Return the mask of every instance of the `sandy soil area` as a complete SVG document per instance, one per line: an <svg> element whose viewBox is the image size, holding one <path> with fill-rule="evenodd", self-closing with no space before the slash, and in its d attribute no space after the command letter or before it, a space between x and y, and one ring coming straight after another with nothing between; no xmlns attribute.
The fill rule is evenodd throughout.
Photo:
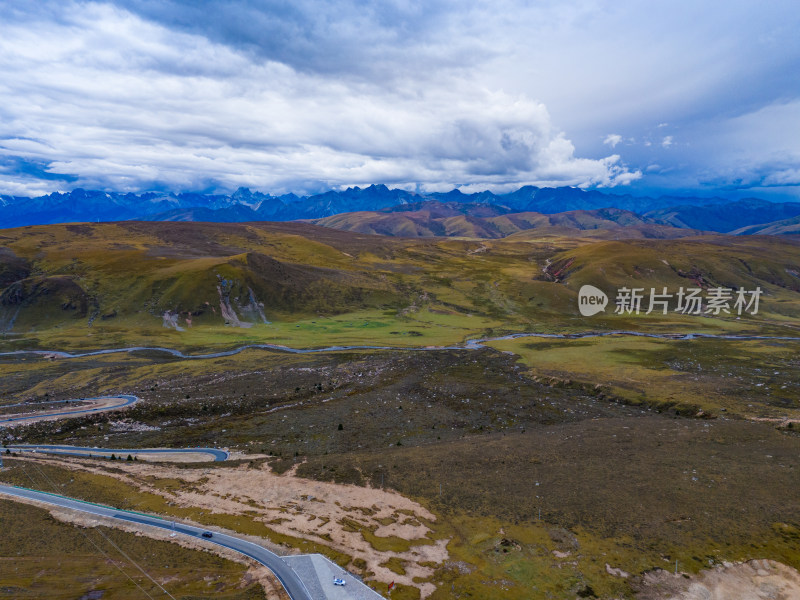
<svg viewBox="0 0 800 600"><path fill-rule="evenodd" d="M164 462L189 463L190 462L209 462L209 455L204 453L141 453L136 455L139 461Z"/></svg>
<svg viewBox="0 0 800 600"><path fill-rule="evenodd" d="M198 507L218 513L247 515L279 533L311 540L365 561L374 578L388 583L392 581L420 588L423 599L436 589L432 583L415 583L414 578L428 578L434 573L431 564L442 564L448 557L447 540L432 541L426 537L431 529L424 523L435 521L435 516L416 502L390 491L302 479L292 474L276 475L265 465L259 468L245 466L187 470L163 464L124 463L125 473L106 471L101 465L78 459L60 461L65 466L116 477L145 491L161 495L177 505ZM411 543L406 551L376 550L362 532L382 538L396 537ZM406 573L401 575L382 565L393 558L401 560ZM169 488L159 485L160 480L170 481Z"/></svg>
<svg viewBox="0 0 800 600"><path fill-rule="evenodd" d="M144 453L130 452L131 455L136 456L138 461L161 462L181 463L202 462L209 462L210 458L208 454L200 452L196 453L172 453L166 452L162 453L158 452L148 453ZM109 458L114 453L110 452L103 453L92 452L93 456ZM120 457L124 460L128 454L117 454L118 459Z"/></svg>
<svg viewBox="0 0 800 600"><path fill-rule="evenodd" d="M800 425L800 419L784 417L749 417L749 420L759 422L777 423L780 427L785 428L789 426L795 426Z"/></svg>
<svg viewBox="0 0 800 600"><path fill-rule="evenodd" d="M726 563L693 576L675 575L666 571L659 570L649 573L642 578L640 591L637 595L637 600L796 600L800 598L800 572L786 565L768 560L753 560L743 563Z"/></svg>

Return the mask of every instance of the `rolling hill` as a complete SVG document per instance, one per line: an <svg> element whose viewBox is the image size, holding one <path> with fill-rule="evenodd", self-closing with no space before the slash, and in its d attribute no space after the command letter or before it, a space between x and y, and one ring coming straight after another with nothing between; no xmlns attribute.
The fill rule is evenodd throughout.
<svg viewBox="0 0 800 600"><path fill-rule="evenodd" d="M792 218L754 225L745 226L731 232L733 235L781 235L800 234L800 215Z"/></svg>
<svg viewBox="0 0 800 600"><path fill-rule="evenodd" d="M768 323L800 318L800 240L767 236L704 236L675 239L623 239L616 241L554 234L543 239L520 239L535 229L496 239L421 238L376 236L300 223L229 223L133 222L25 227L0 231L0 330L9 344L22 339L29 346L54 335L62 345L153 341L189 328L170 344L184 339L208 343L202 332L223 332L221 340L238 340L248 328L247 339L298 342L293 323L308 323L308 335L300 342L319 345L330 334L343 344L357 336L364 341L402 340L401 336L422 336L420 342L455 342L490 329L504 331L584 329L588 324L577 317L577 291L589 282L612 295L619 287L698 287L763 288L762 312L737 323L731 314L712 319L669 314L660 319L634 319L609 313L592 321L591 327L610 329L649 327L692 328L761 327ZM566 225L599 226L611 217L624 221L635 218L621 212L570 215ZM519 226L509 214L491 217L494 227ZM336 315L355 315L345 327ZM528 215L528 222L551 217ZM368 329L371 322L381 324L375 332ZM585 229L588 233L614 230ZM358 322L358 331L347 329Z"/></svg>
<svg viewBox="0 0 800 600"><path fill-rule="evenodd" d="M698 235L699 231L671 226L651 218L642 217L630 211L612 208L571 211L553 214L545 214L534 212L511 212L508 208L489 205L431 201L392 209L347 213L310 221L316 225L349 231L399 237L457 237L477 239L496 239L514 235L518 240L552 236L588 237L617 239L636 238L675 238Z"/></svg>

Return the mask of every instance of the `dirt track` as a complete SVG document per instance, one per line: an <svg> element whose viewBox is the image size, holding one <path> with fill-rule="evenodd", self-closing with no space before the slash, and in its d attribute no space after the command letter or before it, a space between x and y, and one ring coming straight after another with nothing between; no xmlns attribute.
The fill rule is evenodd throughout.
<svg viewBox="0 0 800 600"><path fill-rule="evenodd" d="M26 425L37 422L64 419L90 412L104 412L119 409L132 403L129 399L122 397L102 397L78 402L69 408L61 407L40 412L5 414L0 414L0 427L12 427L18 425ZM15 419L9 422L2 422L6 419Z"/></svg>

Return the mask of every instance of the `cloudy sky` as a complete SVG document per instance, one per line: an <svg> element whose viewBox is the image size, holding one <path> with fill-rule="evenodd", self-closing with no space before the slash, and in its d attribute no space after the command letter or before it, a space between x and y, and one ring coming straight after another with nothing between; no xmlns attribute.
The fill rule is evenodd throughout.
<svg viewBox="0 0 800 600"><path fill-rule="evenodd" d="M633 194L659 193L800 198L800 11L795 0L740 1L736 0L501 0L490 3L467 0L374 1L270 0L202 2L198 0L138 0L98 2L0 0L0 194L31 195L77 187L123 191L230 191L241 185L272 193L304 192L375 183L420 190L507 190L524 185L573 185Z"/></svg>

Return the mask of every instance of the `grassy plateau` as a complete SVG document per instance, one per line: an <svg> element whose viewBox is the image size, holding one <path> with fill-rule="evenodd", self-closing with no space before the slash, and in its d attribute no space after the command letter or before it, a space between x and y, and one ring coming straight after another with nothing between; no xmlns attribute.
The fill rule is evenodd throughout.
<svg viewBox="0 0 800 600"><path fill-rule="evenodd" d="M223 446L237 452L235 462L168 465L170 475L148 480L125 462L7 456L0 480L43 489L55 480L64 495L177 517L260 537L289 551L322 552L385 592L389 581L425 566L425 575L409 576L391 598L635 598L652 570L678 568L689 575L722 563L765 557L800 569L800 341L778 337L800 337L800 242L791 238L708 236L675 240L532 237L493 239L390 238L320 228L309 224L132 223L37 226L0 231L0 352L35 350L73 352L134 346L165 347L196 355L258 343L319 350L332 346L380 346L301 354L255 347L230 356L184 359L156 349L73 358L19 353L0 356L0 412L100 394L135 394L143 400L125 410L0 429L0 441L115 447ZM372 550L388 553L380 577L357 548L343 549L328 538L287 531L252 514L208 510L185 500L199 489L196 479L225 471L289 473L315 482L397 492L424 507L435 519L399 513L385 521L429 528L423 540L381 534L378 526L353 517L337 524ZM16 543L0 548L0 597L44 597L47 589L108 590L104 600L126 589L112 567L83 547L69 553L70 568L58 571L59 550L84 538L39 509L0 501L2 527L14 522ZM763 289L758 314L613 314L613 293L619 287ZM205 597L204 579L186 573L215 571L223 598L258 598L263 589L241 584L244 567L188 549L186 566L163 560L154 545L152 570L175 580L175 597ZM607 312L585 318L578 312L578 289L593 284L612 297ZM517 337L464 348L467 341L519 333L565 334L628 331L675 336ZM426 562L425 547L445 544L447 559ZM683 338L692 333L762 336L766 339ZM55 540L51 547L36 542L25 531L41 531ZM44 575L34 577L33 560L42 560Z"/></svg>

